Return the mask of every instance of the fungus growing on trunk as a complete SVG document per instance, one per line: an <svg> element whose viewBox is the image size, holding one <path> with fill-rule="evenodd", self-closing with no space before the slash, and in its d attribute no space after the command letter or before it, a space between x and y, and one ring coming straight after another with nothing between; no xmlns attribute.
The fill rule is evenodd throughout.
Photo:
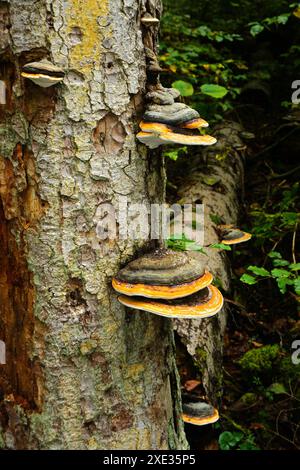
<svg viewBox="0 0 300 470"><path fill-rule="evenodd" d="M62 81L65 74L63 70L46 60L42 60L38 62L33 62L26 64L22 67L21 75L25 78L29 79L39 86L45 88L52 86Z"/></svg>
<svg viewBox="0 0 300 470"><path fill-rule="evenodd" d="M198 112L183 103L174 101L181 95L178 90L162 87L159 83L155 86L151 86L146 98L149 103L140 124L141 131L137 135L138 140L152 149L164 144L195 145L212 145L217 142L214 137L207 135L200 135L194 132L198 129L208 127L208 123L200 117Z"/></svg>
<svg viewBox="0 0 300 470"><path fill-rule="evenodd" d="M185 423L201 426L215 423L219 419L219 415L218 410L211 405L205 402L201 401L191 401L187 402L184 402L182 406L183 411L182 418Z"/></svg>
<svg viewBox="0 0 300 470"><path fill-rule="evenodd" d="M230 225L221 225L217 227L220 234L221 242L222 243L226 245L230 245L242 243L247 241L251 239L252 235L249 233L243 231Z"/></svg>
<svg viewBox="0 0 300 470"><path fill-rule="evenodd" d="M138 140L152 149L159 147L160 145L167 144L193 145L201 145L203 146L212 145L217 142L214 137L207 135L190 135L186 134L176 133L171 130L167 130L167 132L161 133L139 132L137 135Z"/></svg>
<svg viewBox="0 0 300 470"><path fill-rule="evenodd" d="M139 296L156 299L175 299L188 296L210 285L213 279L212 274L207 271L205 263L202 257L194 257L191 253L177 252L164 249L160 249L145 255L129 263L125 268L121 269L117 275L112 281L113 288L118 292L127 296Z"/></svg>
<svg viewBox="0 0 300 470"><path fill-rule="evenodd" d="M221 309L223 305L223 297L220 291L215 287L211 285L187 297L173 300L150 300L146 298L138 297L131 297L123 295L119 296L118 299L123 305L139 310L141 310L165 317L176 318L186 318L190 319L195 318L205 318L210 317L218 313Z"/></svg>
<svg viewBox="0 0 300 470"><path fill-rule="evenodd" d="M150 13L146 12L141 19L141 21L143 24L143 25L147 27L154 26L158 25L160 22L161 21L157 18L153 17Z"/></svg>

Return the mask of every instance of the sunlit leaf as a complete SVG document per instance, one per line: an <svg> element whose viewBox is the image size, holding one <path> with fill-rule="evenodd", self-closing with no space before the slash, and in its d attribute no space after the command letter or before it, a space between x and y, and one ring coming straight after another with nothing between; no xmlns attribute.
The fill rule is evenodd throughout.
<svg viewBox="0 0 300 470"><path fill-rule="evenodd" d="M201 92L206 95L210 96L217 99L220 99L227 95L228 91L225 87L219 85L213 84L205 84L201 86Z"/></svg>
<svg viewBox="0 0 300 470"><path fill-rule="evenodd" d="M246 284L253 285L257 283L257 282L256 278L248 274L243 274L240 279L240 281Z"/></svg>
<svg viewBox="0 0 300 470"><path fill-rule="evenodd" d="M264 26L259 23L256 23L252 25L250 29L250 34L254 37L261 33L265 28L264 27Z"/></svg>
<svg viewBox="0 0 300 470"><path fill-rule="evenodd" d="M192 96L194 93L194 89L192 84L188 82L181 80L179 80L172 83L172 87L178 90L183 97Z"/></svg>
<svg viewBox="0 0 300 470"><path fill-rule="evenodd" d="M269 270L268 272L265 268L254 266L248 266L247 269L248 270L259 276L270 276Z"/></svg>

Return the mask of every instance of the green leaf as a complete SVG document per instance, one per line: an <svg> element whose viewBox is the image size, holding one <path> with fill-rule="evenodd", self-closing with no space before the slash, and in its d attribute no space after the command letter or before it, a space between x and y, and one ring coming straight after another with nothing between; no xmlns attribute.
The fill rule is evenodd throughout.
<svg viewBox="0 0 300 470"><path fill-rule="evenodd" d="M300 295L300 277L296 278L293 282L295 291L297 295Z"/></svg>
<svg viewBox="0 0 300 470"><path fill-rule="evenodd" d="M274 394L283 394L287 393L287 392L283 384L279 383L273 383L268 387L268 391L272 392Z"/></svg>
<svg viewBox="0 0 300 470"><path fill-rule="evenodd" d="M268 256L271 258L280 258L281 260L282 256L281 253L274 251L270 251L272 252L268 253Z"/></svg>
<svg viewBox="0 0 300 470"><path fill-rule="evenodd" d="M274 259L273 262L273 264L275 267L280 266L287 266L289 265L289 261L280 259Z"/></svg>
<svg viewBox="0 0 300 470"><path fill-rule="evenodd" d="M178 154L178 150L176 150L172 151L164 152L164 156L168 157L169 158L174 161L176 161L177 160L179 155Z"/></svg>
<svg viewBox="0 0 300 470"><path fill-rule="evenodd" d="M264 27L264 26L258 23L254 23L251 27L250 30L250 34L254 37L261 33L265 28Z"/></svg>
<svg viewBox="0 0 300 470"><path fill-rule="evenodd" d="M293 263L289 265L289 268L292 270L290 271L295 271L300 270L300 263Z"/></svg>
<svg viewBox="0 0 300 470"><path fill-rule="evenodd" d="M251 285L253 285L257 283L257 280L252 276L248 274L243 274L240 279L241 282Z"/></svg>
<svg viewBox="0 0 300 470"><path fill-rule="evenodd" d="M210 248L221 249L227 251L231 251L231 247L228 245L221 243L214 243L216 244L212 244L211 243Z"/></svg>
<svg viewBox="0 0 300 470"><path fill-rule="evenodd" d="M217 99L220 99L227 95L228 91L225 87L214 84L205 84L201 86L201 92L206 95L210 96Z"/></svg>
<svg viewBox="0 0 300 470"><path fill-rule="evenodd" d="M223 450L229 450L234 447L235 447L237 443L241 441L243 437L243 433L237 432L232 432L226 431L222 433L221 433L219 437L219 441L220 449Z"/></svg>
<svg viewBox="0 0 300 470"><path fill-rule="evenodd" d="M279 15L276 19L276 22L279 24L286 24L289 18L290 14L288 13L284 14Z"/></svg>
<svg viewBox="0 0 300 470"><path fill-rule="evenodd" d="M179 80L172 83L172 87L178 90L183 97L191 96L194 94L194 90L193 85L188 82L181 80Z"/></svg>
<svg viewBox="0 0 300 470"><path fill-rule="evenodd" d="M277 278L276 281L280 291L283 294L285 294L287 290L287 285L293 285L294 283L295 282L291 279L284 277L280 277L282 278Z"/></svg>
<svg viewBox="0 0 300 470"><path fill-rule="evenodd" d="M248 266L247 269L248 270L259 276L270 276L269 270L268 272L265 268L263 268L255 266Z"/></svg>
<svg viewBox="0 0 300 470"><path fill-rule="evenodd" d="M278 269L276 268L271 271L272 276L276 278L286 278L290 277L291 273L288 271L284 269Z"/></svg>

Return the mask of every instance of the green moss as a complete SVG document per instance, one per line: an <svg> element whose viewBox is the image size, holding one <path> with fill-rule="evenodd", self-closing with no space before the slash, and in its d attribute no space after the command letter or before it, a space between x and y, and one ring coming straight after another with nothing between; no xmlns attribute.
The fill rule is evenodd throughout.
<svg viewBox="0 0 300 470"><path fill-rule="evenodd" d="M199 347L196 350L195 355L194 364L196 368L200 373L202 375L203 372L206 367L207 353L205 350Z"/></svg>
<svg viewBox="0 0 300 470"><path fill-rule="evenodd" d="M281 361L279 367L280 375L282 379L282 380L285 384L289 384L299 380L300 374L300 364L297 365L292 363L291 358L289 355L288 357L284 357Z"/></svg>
<svg viewBox="0 0 300 470"><path fill-rule="evenodd" d="M254 393L248 392L243 395L242 395L240 399L242 403L248 406L250 406L256 403L258 399L257 395Z"/></svg>
<svg viewBox="0 0 300 470"><path fill-rule="evenodd" d="M250 373L252 375L259 376L271 371L278 362L280 357L280 347L277 345L269 345L257 349L253 349L245 353L243 357L239 360L239 364L244 372Z"/></svg>
<svg viewBox="0 0 300 470"><path fill-rule="evenodd" d="M5 443L1 432L0 433L0 449L3 449L5 447Z"/></svg>

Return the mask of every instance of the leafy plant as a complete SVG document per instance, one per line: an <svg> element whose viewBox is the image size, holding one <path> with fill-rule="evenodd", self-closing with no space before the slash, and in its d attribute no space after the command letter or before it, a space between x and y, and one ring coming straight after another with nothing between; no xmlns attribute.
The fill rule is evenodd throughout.
<svg viewBox="0 0 300 470"><path fill-rule="evenodd" d="M206 254L202 246L201 246L196 242L185 237L184 233L183 235L177 236L175 235L167 240L167 247L174 250L181 251L197 251Z"/></svg>
<svg viewBox="0 0 300 470"><path fill-rule="evenodd" d="M255 439L254 435L250 433L246 434L242 432L237 432L225 431L220 434L219 439L219 445L221 450L259 450L255 443Z"/></svg>
<svg viewBox="0 0 300 470"><path fill-rule="evenodd" d="M246 270L251 272L251 274L246 273L242 275L240 279L243 283L251 285L255 284L260 281L266 279L274 279L281 293L285 294L289 285L296 295L300 295L300 277L298 274L298 270L300 270L300 263L292 263L282 258L282 256L279 252L273 251L268 254L268 255L272 262L274 268L269 271L263 267L249 265Z"/></svg>

